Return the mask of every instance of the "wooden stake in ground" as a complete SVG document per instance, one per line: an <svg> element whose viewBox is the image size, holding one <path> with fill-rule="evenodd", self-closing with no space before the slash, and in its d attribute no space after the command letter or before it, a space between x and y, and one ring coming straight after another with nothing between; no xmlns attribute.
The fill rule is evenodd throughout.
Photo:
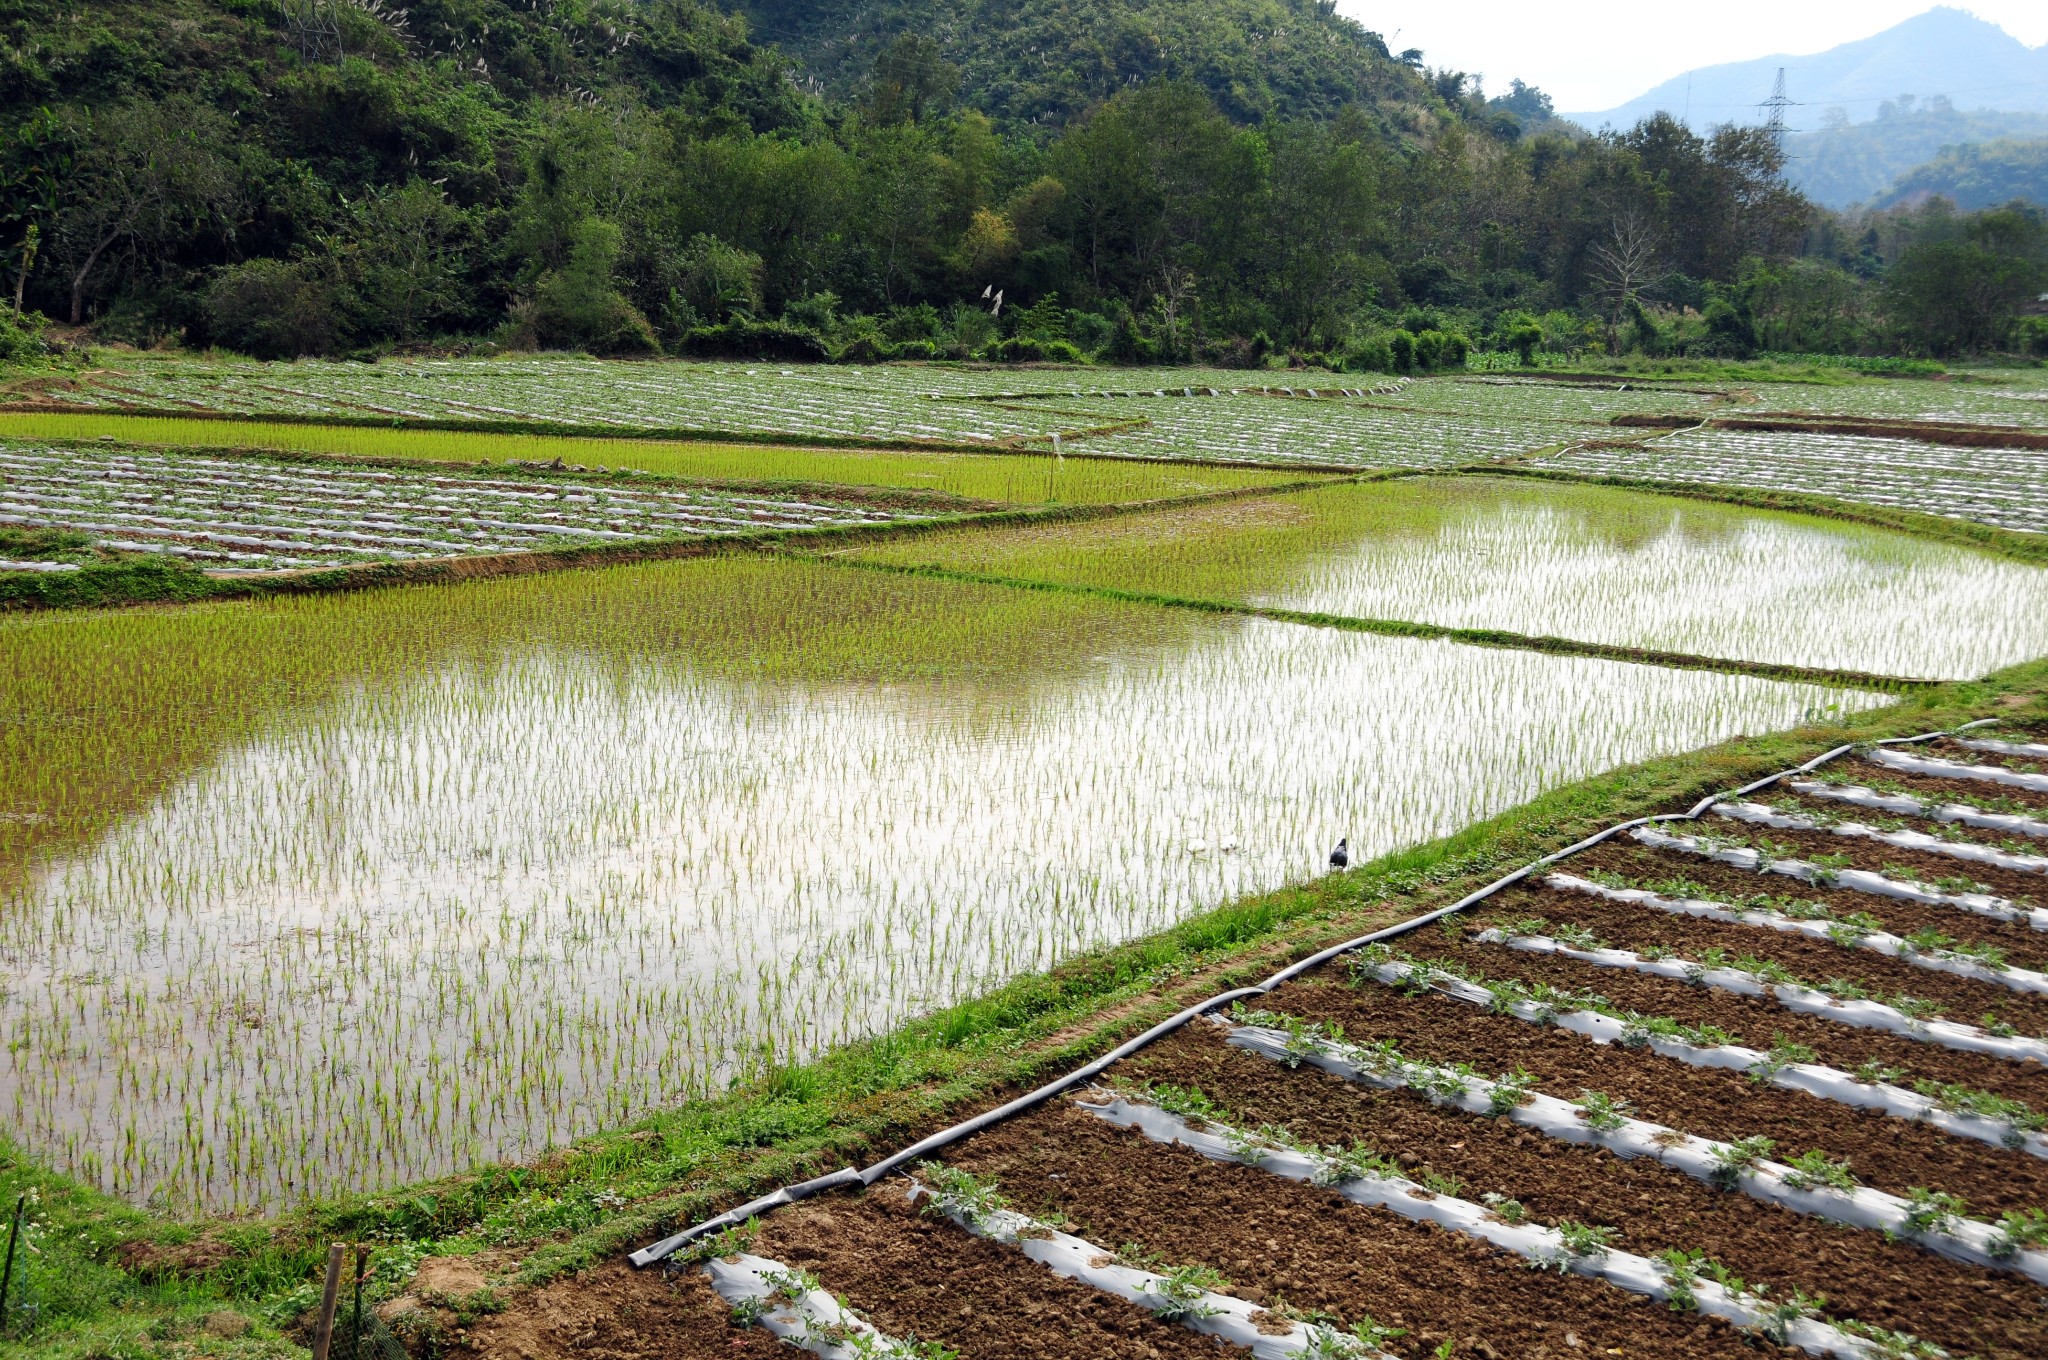
<svg viewBox="0 0 2048 1360"><path fill-rule="evenodd" d="M341 1243L331 1244L327 1263L323 1293L312 1348L312 1360L328 1360L332 1337L345 1249Z"/></svg>

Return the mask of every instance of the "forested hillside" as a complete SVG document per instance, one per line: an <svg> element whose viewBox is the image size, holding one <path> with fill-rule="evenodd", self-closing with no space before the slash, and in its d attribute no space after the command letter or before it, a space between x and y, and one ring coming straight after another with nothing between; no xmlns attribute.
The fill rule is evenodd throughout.
<svg viewBox="0 0 2048 1360"><path fill-rule="evenodd" d="M959 72L960 97L1004 127L1058 128L1123 88L1158 79L1184 79L1202 88L1232 119L1331 117L1347 107L1375 108L1397 121L1427 98L1418 60L1397 61L1380 36L1335 13L1334 0L1137 0L1116 4L1076 4L1056 0L738 0L760 42L778 44L841 97L857 97L898 35L924 35Z"/></svg>
<svg viewBox="0 0 2048 1360"><path fill-rule="evenodd" d="M1905 98L1886 101L1872 120L1851 123L1843 110L1822 110L1822 126L1812 131L1792 134L1787 140L1789 180L1819 204L1838 209L1883 200L1899 178L1940 155L1944 148L2007 138L2032 138L2048 135L2048 113L1964 112L1944 98L1920 102Z"/></svg>
<svg viewBox="0 0 2048 1360"><path fill-rule="evenodd" d="M1783 183L1778 148L1754 129L1696 135L1666 117L1592 139L1554 121L1542 93L1520 86L1489 102L1466 79L1293 0L1185 0L1072 9L917 0L796 20L789 6L733 17L690 0L228 0L17 0L0 20L0 267L24 309L104 342L213 344L275 356L414 348L559 347L605 353L1262 361L1285 352L1374 369L1460 362L1467 348L1742 353L1760 345L1941 350L2018 342L2016 310L2048 268L2040 218L2022 213L1996 229L1920 207L1850 224L1825 217ZM1968 318L1931 321L1889 283L1895 264L1939 244L1991 273ZM8 320L0 352L33 350L29 325Z"/></svg>
<svg viewBox="0 0 2048 1360"><path fill-rule="evenodd" d="M1916 202L1931 196L1945 197L1964 210L1981 210L2019 199L2048 208L2048 137L2001 139L1980 143L1946 147L1930 161L1901 176L1886 197L1887 203Z"/></svg>

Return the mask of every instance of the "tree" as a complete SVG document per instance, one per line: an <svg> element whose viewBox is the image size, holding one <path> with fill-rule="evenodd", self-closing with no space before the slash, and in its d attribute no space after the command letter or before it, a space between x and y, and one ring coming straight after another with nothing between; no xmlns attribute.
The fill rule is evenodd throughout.
<svg viewBox="0 0 2048 1360"><path fill-rule="evenodd" d="M1925 240L1912 245L1892 269L1885 285L1884 306L1895 327L1939 356L1990 349L2005 340L2022 305L2048 286L2048 228L2039 209L2015 203L1964 223L1958 238Z"/></svg>
<svg viewBox="0 0 2048 1360"><path fill-rule="evenodd" d="M945 60L938 43L926 34L900 34L877 61L869 93L869 115L878 125L919 124L951 98L960 85L961 70Z"/></svg>
<svg viewBox="0 0 2048 1360"><path fill-rule="evenodd" d="M464 311L462 283L471 223L437 186L416 178L402 187L377 191L355 205L354 238L355 272L371 325L401 342L417 341L428 324Z"/></svg>
<svg viewBox="0 0 2048 1360"><path fill-rule="evenodd" d="M1593 274L1600 295L1606 302L1611 326L1618 326L1620 319L1635 309L1641 289L1655 277L1659 251L1659 233L1643 212L1631 209L1611 219L1606 239L1594 245L1591 251Z"/></svg>
<svg viewBox="0 0 2048 1360"><path fill-rule="evenodd" d="M1321 128L1292 128L1268 132L1271 191L1267 257L1273 301L1282 323L1298 337L1336 339L1362 300L1369 300L1368 257L1384 248L1388 225L1382 197L1382 163L1374 148Z"/></svg>
<svg viewBox="0 0 2048 1360"><path fill-rule="evenodd" d="M693 238L678 260L681 296L698 315L715 325L739 313L751 317L761 309L762 258L751 252L742 250L701 232Z"/></svg>
<svg viewBox="0 0 2048 1360"><path fill-rule="evenodd" d="M584 349L596 354L655 353L660 348L648 321L620 294L615 285L615 271L623 237L617 225L597 218L588 218L574 231L567 261L560 269L548 272L538 281L531 306L531 319L537 342L548 347Z"/></svg>
<svg viewBox="0 0 2048 1360"><path fill-rule="evenodd" d="M235 145L241 136L230 120L211 107L180 95L157 101L138 100L119 105L90 120L56 230L69 274L71 324L82 324L86 289L96 270L109 258L124 258L133 265L147 264L174 253L194 236L231 234L240 198L239 169L219 149Z"/></svg>

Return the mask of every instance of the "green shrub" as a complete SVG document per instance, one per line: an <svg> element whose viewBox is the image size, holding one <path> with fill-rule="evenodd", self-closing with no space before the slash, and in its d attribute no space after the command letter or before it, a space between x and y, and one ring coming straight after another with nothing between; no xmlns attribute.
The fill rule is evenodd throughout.
<svg viewBox="0 0 2048 1360"><path fill-rule="evenodd" d="M998 342L987 349L987 357L998 362L1051 362L1075 364L1085 364L1088 358L1070 341L1058 339L1041 340L1025 336L1017 336Z"/></svg>
<svg viewBox="0 0 2048 1360"><path fill-rule="evenodd" d="M824 340L814 331L785 321L759 321L741 317L720 325L695 327L685 333L675 346L680 353L696 357L822 362L833 357Z"/></svg>
<svg viewBox="0 0 2048 1360"><path fill-rule="evenodd" d="M50 350L43 335L48 322L40 313L32 312L17 314L9 307L0 306L0 363L22 363L33 362L46 356Z"/></svg>
<svg viewBox="0 0 2048 1360"><path fill-rule="evenodd" d="M1392 332L1386 338L1390 356L1392 373L1407 374L1416 370L1418 358L1418 348L1415 336L1404 329Z"/></svg>
<svg viewBox="0 0 2048 1360"><path fill-rule="evenodd" d="M589 217L576 228L567 265L541 276L528 303L515 314L510 340L543 347L580 350L599 355L659 354L661 347L650 322L614 287L613 276L623 240L619 227L605 220Z"/></svg>
<svg viewBox="0 0 2048 1360"><path fill-rule="evenodd" d="M1397 371L1392 347L1386 337L1376 336L1351 344L1344 352L1340 361L1341 371L1348 373L1374 372L1391 374Z"/></svg>
<svg viewBox="0 0 2048 1360"><path fill-rule="evenodd" d="M1532 315L1521 311L1506 312L1501 318L1499 330L1500 342L1503 347L1514 352L1522 367L1533 367L1535 363L1535 351L1542 345L1544 338L1543 328Z"/></svg>
<svg viewBox="0 0 2048 1360"><path fill-rule="evenodd" d="M214 343L262 359L287 359L332 353L346 344L348 327L335 291L325 280L315 278L306 263L263 258L219 270L207 292L204 305L208 338Z"/></svg>

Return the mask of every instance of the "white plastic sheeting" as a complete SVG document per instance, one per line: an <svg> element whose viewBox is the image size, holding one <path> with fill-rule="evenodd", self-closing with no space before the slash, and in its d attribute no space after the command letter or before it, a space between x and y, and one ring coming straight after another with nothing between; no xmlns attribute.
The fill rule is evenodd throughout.
<svg viewBox="0 0 2048 1360"><path fill-rule="evenodd" d="M1212 1123L1200 1131L1177 1114L1106 1092L1100 1101L1079 1101L1080 1107L1117 1126L1135 1128L1153 1142L1183 1145L1212 1160L1250 1165L1282 1178L1323 1185L1349 1201L1474 1237L1528 1259L1663 1301L1672 1298L1675 1281L1658 1262L1611 1247L1583 1254L1573 1253L1557 1229L1533 1224L1511 1224L1485 1206L1430 1190L1405 1178L1354 1174L1334 1160ZM1698 1311L1747 1329L1775 1320L1771 1304L1755 1295L1734 1292L1703 1278L1690 1284ZM1816 1319L1800 1317L1782 1322L1785 1340L1814 1355L1875 1356L1875 1347Z"/></svg>
<svg viewBox="0 0 2048 1360"><path fill-rule="evenodd" d="M797 1289L797 1274L780 1262L743 1253L730 1259L714 1259L704 1268L713 1288L729 1305L742 1306L747 1299L764 1301L757 1324L780 1340L829 1360L882 1360L887 1357L916 1357L914 1345L886 1336L840 1304L833 1295L822 1289Z"/></svg>
<svg viewBox="0 0 2048 1360"><path fill-rule="evenodd" d="M2021 1130L2006 1122L1965 1111L1944 1109L1933 1099L1884 1082L1861 1082L1849 1073L1825 1065L1791 1062L1773 1065L1767 1053L1739 1045L1700 1045L1646 1031L1621 1019L1590 1010L1560 1011L1536 1001L1518 1001L1500 1008L1491 993L1477 984L1402 962L1386 962L1359 970L1390 986L1417 974L1434 991L1529 1023L1552 1026L1606 1044L1639 1047L1699 1067L1755 1074L1773 1085L1849 1106L1926 1124L1948 1134L2048 1157L2048 1135Z"/></svg>
<svg viewBox="0 0 2048 1360"><path fill-rule="evenodd" d="M1168 1287L1168 1276L1120 1263L1114 1252L1006 1208L975 1215L947 1204L936 1192L914 1181L912 1194L935 1196L951 1221L977 1236L1016 1247L1030 1259L1064 1277L1158 1313L1201 1334L1214 1336L1251 1351L1256 1360L1281 1360L1311 1352L1320 1356L1349 1356L1388 1360L1386 1355L1329 1328L1314 1328L1296 1321L1285 1334L1262 1334L1257 1320L1263 1313L1268 1324L1284 1320L1245 1300L1205 1289L1181 1294Z"/></svg>
<svg viewBox="0 0 2048 1360"><path fill-rule="evenodd" d="M1918 1020L1879 1002L1835 997L1822 991L1793 985L1768 983L1739 969L1706 966L1677 956L1651 960L1631 951L1606 948L1586 949L1544 936L1509 936L1491 929L1478 938L1485 943L1505 943L1510 949L1569 957L1600 966L1623 969L1753 997L1769 997L1793 1012L1855 1027L1875 1029L1961 1051L1973 1051L2010 1059L2042 1061L2042 1041L2023 1036L2001 1037L1967 1025Z"/></svg>
<svg viewBox="0 0 2048 1360"><path fill-rule="evenodd" d="M1939 855L1978 864L2020 872L2048 873L2048 857L2015 853L1980 844L1949 841L1913 830L1886 831L1854 822L1826 824L1811 817L1787 814L1763 804L1745 802L1717 804L1714 811L1723 818L1782 829L1815 830L1842 836L1874 840L1898 848Z"/></svg>
<svg viewBox="0 0 2048 1360"><path fill-rule="evenodd" d="M2010 742L1992 739L1958 739L1957 744L1967 749L2022 758L2048 758L2048 744L2032 742Z"/></svg>
<svg viewBox="0 0 2048 1360"><path fill-rule="evenodd" d="M1934 804L1906 794L1886 794L1858 785L1837 785L1808 780L1790 780L1786 787L1807 796L1844 802L1870 809L2040 838L2048 838L2048 821L2015 814L1989 812L1964 804Z"/></svg>
<svg viewBox="0 0 2048 1360"><path fill-rule="evenodd" d="M1550 887L1649 908L1670 914L1768 928L1846 947L1854 947L1905 960L1921 968L2003 986L2018 992L2048 994L2048 974L2014 967L1994 968L1976 957L1938 949L1922 949L1889 932L1846 930L1841 922L1795 918L1779 912L1697 899L1670 898L1646 889L1613 889L1570 874L1550 874L1545 881ZM2034 1039L2032 1048L2016 1055L2048 1063L2048 1044ZM1980 1032L1969 1026L1953 1026L1959 1031Z"/></svg>
<svg viewBox="0 0 2048 1360"><path fill-rule="evenodd" d="M2036 930L2048 930L2048 909L2022 907L2003 897L1976 893L1950 893L1862 869L1823 869L1801 860L1769 857L1754 849L1715 844L1711 838L1673 835L1646 825L1630 833L1644 845L1696 855L1753 872L1779 874L1813 884L1930 905L1950 906L1995 919L2025 923Z"/></svg>
<svg viewBox="0 0 2048 1360"><path fill-rule="evenodd" d="M1939 758L1911 754L1889 748L1878 748L1869 752L1869 758L1876 763L1902 772L1932 777L1977 780L2040 792L2048 792L2048 774L2038 774L2016 771L1996 766L1971 765Z"/></svg>
<svg viewBox="0 0 2048 1360"><path fill-rule="evenodd" d="M1588 1121L1589 1107L1412 1059L1390 1058L1371 1049L1319 1038L1301 1044L1285 1031L1253 1025L1229 1025L1228 1043L1282 1063L1303 1062L1353 1082L1384 1088L1411 1087L1424 1093L1434 1103L1474 1114L1505 1118L1564 1142L1603 1147L1625 1159L1650 1158L1710 1184L1728 1184L1733 1144L1689 1135L1666 1126L1616 1115L1617 1122L1605 1130ZM1788 1180L1792 1167L1758 1158L1731 1180L1751 1197L1802 1214L1910 1239L1944 1256L1978 1266L2015 1269L2039 1283L2048 1283L2048 1252L2005 1249L1996 1225L1956 1218L1944 1232L1921 1232L1910 1226L1908 1200L1866 1187L1845 1191L1819 1186L1803 1189Z"/></svg>

